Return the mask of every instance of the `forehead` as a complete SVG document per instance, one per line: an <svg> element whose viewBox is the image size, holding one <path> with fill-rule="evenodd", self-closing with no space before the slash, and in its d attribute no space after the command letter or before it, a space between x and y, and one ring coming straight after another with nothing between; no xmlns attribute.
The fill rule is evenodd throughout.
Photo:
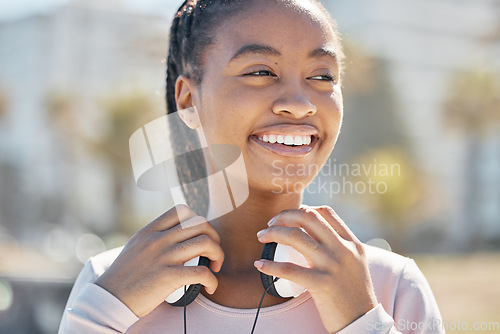
<svg viewBox="0 0 500 334"><path fill-rule="evenodd" d="M254 0L250 6L246 6L245 10L239 12L234 16L224 19L214 31L214 43L211 48L222 58L224 53L231 57L242 45L251 44L258 44L269 45L285 54L289 51L296 55L308 53L312 50L320 48L329 49L334 52L340 48L340 43L329 20L318 6L307 0Z"/></svg>

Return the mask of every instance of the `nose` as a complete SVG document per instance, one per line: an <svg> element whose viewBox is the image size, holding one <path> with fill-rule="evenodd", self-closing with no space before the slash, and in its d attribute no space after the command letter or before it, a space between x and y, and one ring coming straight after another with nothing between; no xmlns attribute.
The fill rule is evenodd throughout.
<svg viewBox="0 0 500 334"><path fill-rule="evenodd" d="M275 114L281 114L293 116L295 118L299 119L306 116L311 116L315 114L317 110L316 106L312 103L308 96L305 94L304 89L299 83L289 83L288 85L284 86L282 92L274 102L272 108L272 109Z"/></svg>

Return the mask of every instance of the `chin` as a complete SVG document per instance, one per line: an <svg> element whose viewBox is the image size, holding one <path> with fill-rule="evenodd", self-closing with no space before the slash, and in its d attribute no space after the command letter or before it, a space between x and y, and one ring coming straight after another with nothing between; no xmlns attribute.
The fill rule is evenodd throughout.
<svg viewBox="0 0 500 334"><path fill-rule="evenodd" d="M306 187L310 184L312 180L303 178L288 178L281 176L272 176L268 178L264 178L261 176L257 182L249 185L250 189L254 189L262 192L276 195L285 194L299 194L303 192Z"/></svg>

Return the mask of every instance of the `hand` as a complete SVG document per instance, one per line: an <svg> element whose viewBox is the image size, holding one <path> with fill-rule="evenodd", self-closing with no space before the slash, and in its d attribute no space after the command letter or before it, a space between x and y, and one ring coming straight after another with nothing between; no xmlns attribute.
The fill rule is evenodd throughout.
<svg viewBox="0 0 500 334"><path fill-rule="evenodd" d="M291 246L304 255L308 263L308 268L289 263L282 263L264 260L256 261L256 266L262 273L290 280L306 288L310 293L315 303L325 327L329 333L337 332L368 312L378 304L371 280L363 245L346 225L330 207L309 207L305 206L300 209L284 210L277 215L268 228L258 233L259 241L263 243L274 242Z"/></svg>
<svg viewBox="0 0 500 334"><path fill-rule="evenodd" d="M166 297L178 288L184 285L201 283L209 294L213 294L217 288L218 282L214 274L206 266L185 267L183 263L198 256L205 256L211 260L210 269L216 272L220 271L224 257L220 242L220 237L213 227L205 218L198 216L185 205L177 205L137 232L128 242L118 257L108 269L95 283L100 286L122 301L133 312L139 317L147 315L164 301Z"/></svg>

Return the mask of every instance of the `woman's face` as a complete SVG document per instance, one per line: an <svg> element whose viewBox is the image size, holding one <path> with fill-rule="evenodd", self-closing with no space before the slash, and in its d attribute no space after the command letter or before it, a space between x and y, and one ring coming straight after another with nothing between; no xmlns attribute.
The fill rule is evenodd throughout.
<svg viewBox="0 0 500 334"><path fill-rule="evenodd" d="M203 55L204 73L202 84L192 90L192 102L198 109L204 132L209 144L233 144L241 149L246 164L249 188L266 192L299 192L309 184L331 153L339 133L342 119L342 95L339 81L339 65L335 56L340 50L332 29L324 15L309 2L291 7L266 0L256 0L250 9L225 20L214 32L215 42L206 49Z"/></svg>

